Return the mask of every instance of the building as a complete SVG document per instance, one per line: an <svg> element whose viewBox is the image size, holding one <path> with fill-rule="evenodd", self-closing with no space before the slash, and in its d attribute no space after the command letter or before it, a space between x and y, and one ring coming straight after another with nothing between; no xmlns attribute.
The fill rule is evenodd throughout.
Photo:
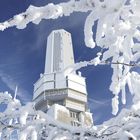
<svg viewBox="0 0 140 140"><path fill-rule="evenodd" d="M34 91L33 100L34 100L36 104L35 106L37 110L41 110L49 114L57 120L74 126L83 125L89 126L93 123L92 120L92 115L87 107L87 92L86 87L85 78L80 75L81 74L77 75L75 71L71 73L66 73L66 69L67 70L69 66L74 65L73 47L72 44L71 34L66 31L62 29L60 30L56 30L51 33L48 38L47 43L46 55L45 70L44 74L41 74L39 79L34 85Z"/></svg>

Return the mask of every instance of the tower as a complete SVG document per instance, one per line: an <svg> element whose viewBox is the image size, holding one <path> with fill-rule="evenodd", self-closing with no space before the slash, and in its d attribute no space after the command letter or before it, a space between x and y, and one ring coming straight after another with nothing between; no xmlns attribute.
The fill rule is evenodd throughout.
<svg viewBox="0 0 140 140"><path fill-rule="evenodd" d="M73 48L72 45L71 34L62 29L60 30L51 31L53 32L49 35L47 43L46 59L45 68L45 73L51 73L58 72L62 71L67 67L74 64Z"/></svg>
<svg viewBox="0 0 140 140"><path fill-rule="evenodd" d="M74 64L73 48L72 43L71 34L66 31L62 29L58 30L56 30L51 33L48 38L47 43L46 55L45 68L44 74L40 74L40 78L34 85L34 92L33 99L36 104L35 106L37 110L41 110L51 115L55 119L64 123L70 124L76 126L84 124L85 125L90 126L92 123L92 116L87 107L87 94L86 87L85 78L80 75L78 75L74 72L67 74L65 73L65 69L70 66Z"/></svg>

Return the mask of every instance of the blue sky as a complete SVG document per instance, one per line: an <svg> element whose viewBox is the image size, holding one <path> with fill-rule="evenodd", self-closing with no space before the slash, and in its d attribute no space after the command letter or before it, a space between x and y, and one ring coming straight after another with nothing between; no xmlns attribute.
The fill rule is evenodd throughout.
<svg viewBox="0 0 140 140"><path fill-rule="evenodd" d="M68 17L63 17L56 20L43 20L39 25L31 24L33 23L28 24L27 28L20 30L14 27L7 29L3 32L0 32L0 91L10 91L13 95L16 85L18 86L18 98L24 103L32 100L33 85L39 77L40 73L44 73L45 53L46 47L47 37L52 30L59 29L63 28L72 34L73 44L74 50L75 62L86 60L90 60L90 59L95 57L96 53L101 49L98 48L92 49L85 47L84 40L84 23L88 13L75 13ZM88 95L89 99L89 105L94 116L94 120L97 125L104 121L112 117L111 112L111 99L113 96L109 90L109 86L111 82L112 69L108 66L99 66L95 67L93 66L89 66L81 69L82 75L86 77ZM10 18L14 15L23 12L27 9L29 5L41 6L46 4L50 2L56 3L68 1L68 0L51 0L21 0L23 1L15 0L4 0L0 2L0 23ZM129 98L127 106L129 105L130 101L130 96ZM96 27L92 29L96 32Z"/></svg>

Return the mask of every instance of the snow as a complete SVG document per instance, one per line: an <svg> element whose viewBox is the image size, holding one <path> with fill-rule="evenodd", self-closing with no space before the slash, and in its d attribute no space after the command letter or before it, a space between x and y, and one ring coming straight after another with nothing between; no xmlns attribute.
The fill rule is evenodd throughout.
<svg viewBox="0 0 140 140"><path fill-rule="evenodd" d="M99 126L97 126L98 129L96 130L102 134L103 136L103 132L105 135L105 133L109 135L106 135L103 139L107 140L106 139L108 138L109 139L115 139L128 140L128 138L137 139L139 139L140 137L139 128L140 128L139 126L140 120L139 116L140 110L134 111L133 109L127 110L128 109L123 109L118 116L107 121L103 124ZM103 127L104 125L105 127L105 128Z"/></svg>
<svg viewBox="0 0 140 140"><path fill-rule="evenodd" d="M113 108L112 113L114 115L116 115L118 111L118 104L119 106L118 96L115 96L112 100L112 110Z"/></svg>
<svg viewBox="0 0 140 140"><path fill-rule="evenodd" d="M127 140L130 138L137 140L140 138L139 128L140 130L140 102L139 100L138 104L134 104L131 109L123 109L118 116L111 119L98 126L84 127L86 126L75 127L59 122L52 117L50 112L46 114L40 111L36 111L34 108L34 103L30 103L24 106L19 105L20 101L16 99L16 100L11 98L10 94L6 92L7 93L0 93L1 97L1 102L6 103L8 108L3 112L0 113L0 123L1 121L0 127L1 139L9 139L13 132L18 139L21 140L31 139L32 140L45 139L50 140L54 139L55 140L60 140L71 139L75 140L79 139L88 140L104 140L108 139L110 140L114 139ZM53 107L52 105L52 110L57 109L55 110L67 111L65 107L58 105L54 105ZM112 99L114 99L114 105L119 103L118 102L118 97L116 96ZM8 112L6 110L16 110L14 111ZM11 102L15 106L10 106ZM21 122L19 118L23 118ZM89 115L92 115L87 112L85 112ZM6 101L9 100L9 102ZM51 106L50 109L51 111Z"/></svg>
<svg viewBox="0 0 140 140"><path fill-rule="evenodd" d="M0 93L0 103L7 103L7 108L0 116L0 120L5 124L1 123L0 129L3 133L7 131L3 129L5 125L8 127L15 121L12 121L16 115L19 124L15 127L22 127L20 138L22 140L26 139L30 134L31 139L37 139L37 133L44 133L43 136L47 135L47 131L49 134L48 139L66 139L70 138L75 139L79 138L81 139L85 138L84 134L90 134L89 139L122 139L124 140L129 138L136 139L140 139L139 129L140 119L140 76L139 72L133 67L139 67L140 61L140 47L139 43L140 39L140 0L116 0L118 1L110 0L69 0L68 2L64 2L56 5L52 3L42 7L30 6L26 11L20 14L14 16L10 19L0 24L0 30L3 31L8 28L15 26L19 29L24 29L31 22L35 24L39 24L42 19L56 19L63 16L69 16L74 12L88 12L89 14L85 22L84 32L85 38L85 42L86 46L92 48L99 47L101 51L97 55L97 56L89 61L80 62L70 67L67 72L69 73L82 67L89 65L94 65L94 66L106 64L110 65L113 71L110 88L114 96L112 100L112 114L116 115L119 109L119 98L121 94L122 103L125 104L126 102L126 86L128 86L129 90L133 96L133 105L131 110L122 110L120 114L115 118L106 122L102 125L97 127L97 129L87 130L82 128L78 131L77 129L73 129L78 133L80 131L80 135L73 134L74 131L69 127L61 125L57 122L54 123L50 117L46 114L39 112L35 111L32 103L22 107L18 100L14 100L8 92ZM39 120L37 121L32 120L34 124L29 124L32 123L28 121L30 115L36 116L37 112L40 115L35 119ZM97 25L97 30L93 34L93 28ZM66 129L66 135L64 135L64 129ZM49 126L50 122L53 124L53 126ZM6 119L9 119L8 123Z"/></svg>
<svg viewBox="0 0 140 140"><path fill-rule="evenodd" d="M57 104L52 105L49 109L48 108L47 115L49 115L51 118L52 116L54 120L57 120L57 113L59 110L68 114L69 114L69 110L65 107L61 105Z"/></svg>
<svg viewBox="0 0 140 140"><path fill-rule="evenodd" d="M138 102L133 105L132 104L132 109L136 111L140 109L140 101L138 101Z"/></svg>
<svg viewBox="0 0 140 140"><path fill-rule="evenodd" d="M133 140L137 140L137 138L131 133L127 131L124 131L124 133L125 133L127 137L131 137Z"/></svg>
<svg viewBox="0 0 140 140"><path fill-rule="evenodd" d="M140 11L140 2L137 0L116 0L118 1L110 0L105 0L101 1L97 0L70 0L70 1L57 4L50 3L42 7L38 7L30 5L28 9L24 12L15 16L9 20L2 23L0 23L0 30L4 30L7 28L15 26L20 29L25 28L29 22L34 22L32 23L38 24L43 19L56 19L63 16L69 16L74 12L90 12L86 19L84 28L85 42L86 46L91 48L100 47L101 49L101 55L96 57L89 61L80 62L70 68L68 72L71 72L80 68L88 65L92 65L96 66L102 64L102 63L106 64L110 64L113 70L112 81L110 86L110 90L111 90L113 94L119 96L121 92L122 98L122 103L125 104L126 102L125 95L126 97L126 85L128 85L130 91L134 96L135 100L139 97L136 90L134 90L136 85L132 84L134 74L133 72L135 71L131 65L133 61L134 62L138 63L140 59L140 52L139 42L133 40L135 38L140 41L140 33L139 29L140 17L139 15ZM93 28L96 22L97 30L93 34ZM122 63L115 65L111 63ZM129 72L129 76L127 76Z"/></svg>

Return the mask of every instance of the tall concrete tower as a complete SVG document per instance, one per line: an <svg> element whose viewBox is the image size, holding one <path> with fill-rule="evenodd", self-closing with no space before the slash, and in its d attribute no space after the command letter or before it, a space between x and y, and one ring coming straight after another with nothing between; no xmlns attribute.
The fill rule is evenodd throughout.
<svg viewBox="0 0 140 140"><path fill-rule="evenodd" d="M77 75L76 72L66 74L64 70L68 67L74 64L73 48L72 43L71 34L66 31L62 29L60 30L56 30L51 33L48 38L47 43L46 55L45 70L44 74L40 74L40 78L34 85L34 92L33 99L36 104L35 106L37 110L41 110L47 113L47 114L51 114L53 118L64 123L70 124L76 126L84 124L85 125L90 126L92 123L92 116L87 107L87 92L86 87L85 78L80 75Z"/></svg>
<svg viewBox="0 0 140 140"><path fill-rule="evenodd" d="M67 67L74 64L73 48L72 45L71 34L62 29L60 30L51 31L53 32L49 35L47 45L46 60L45 67L45 71L46 75L48 73L59 72L63 70Z"/></svg>

